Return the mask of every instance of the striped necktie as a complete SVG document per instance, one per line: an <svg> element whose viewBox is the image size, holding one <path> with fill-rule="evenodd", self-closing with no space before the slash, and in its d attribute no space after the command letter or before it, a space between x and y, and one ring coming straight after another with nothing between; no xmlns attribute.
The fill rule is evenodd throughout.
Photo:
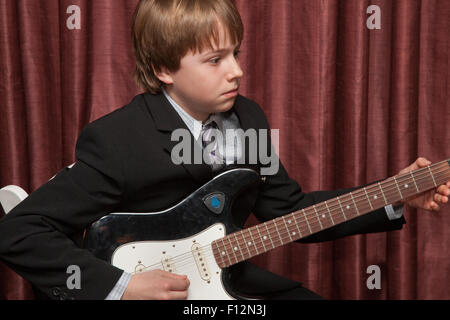
<svg viewBox="0 0 450 320"><path fill-rule="evenodd" d="M212 167L213 171L217 170L223 167L223 161L219 154L218 150L218 146L217 135L213 135L214 130L219 130L216 121L212 121L202 126L201 135L202 143L202 147L204 151L207 147L208 156L210 160L210 164Z"/></svg>

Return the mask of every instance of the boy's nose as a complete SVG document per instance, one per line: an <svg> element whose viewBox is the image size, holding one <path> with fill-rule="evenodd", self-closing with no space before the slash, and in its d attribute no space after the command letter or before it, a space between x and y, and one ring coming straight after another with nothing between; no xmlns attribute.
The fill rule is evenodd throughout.
<svg viewBox="0 0 450 320"><path fill-rule="evenodd" d="M229 81L233 80L237 78L238 79L242 77L243 75L243 73L242 68L241 68L239 63L234 58L233 61L231 64L230 68L231 68L229 73L228 78Z"/></svg>

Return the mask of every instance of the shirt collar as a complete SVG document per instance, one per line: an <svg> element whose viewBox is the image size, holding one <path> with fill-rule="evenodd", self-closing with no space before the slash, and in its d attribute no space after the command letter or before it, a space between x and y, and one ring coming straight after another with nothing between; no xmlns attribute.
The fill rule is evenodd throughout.
<svg viewBox="0 0 450 320"><path fill-rule="evenodd" d="M181 118L185 123L188 128L191 132L195 139L197 140L200 134L200 132L202 128L202 122L195 119L191 116L180 106L171 98L164 88L162 88L162 91L165 96L175 110Z"/></svg>
<svg viewBox="0 0 450 320"><path fill-rule="evenodd" d="M214 120L217 124L220 131L222 131L223 127L223 123L222 118L219 114L211 114L204 124L201 121L197 120L191 116L179 105L171 98L164 88L162 88L162 92L173 107L185 123L192 134L197 141L199 137L203 126L209 123Z"/></svg>

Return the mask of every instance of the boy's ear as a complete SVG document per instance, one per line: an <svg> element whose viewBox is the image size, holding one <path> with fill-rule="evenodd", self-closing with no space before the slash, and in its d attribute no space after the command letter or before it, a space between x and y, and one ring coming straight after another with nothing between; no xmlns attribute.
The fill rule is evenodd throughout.
<svg viewBox="0 0 450 320"><path fill-rule="evenodd" d="M173 84L173 79L171 75L172 73L165 67L161 67L159 72L156 70L152 64L152 66L153 72L160 81L166 84Z"/></svg>

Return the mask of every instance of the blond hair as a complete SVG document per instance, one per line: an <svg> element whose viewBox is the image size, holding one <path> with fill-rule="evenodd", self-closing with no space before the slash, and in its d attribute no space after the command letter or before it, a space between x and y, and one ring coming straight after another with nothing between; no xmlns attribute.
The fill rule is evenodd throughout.
<svg viewBox="0 0 450 320"><path fill-rule="evenodd" d="M134 78L139 87L145 91L155 94L161 91L162 82L155 76L155 71L159 72L163 66L171 72L176 72L179 68L181 59L188 51L201 52L207 47L213 48L213 41L217 46L219 42L218 26L220 22L228 32L232 42L238 44L243 40L243 25L239 14L233 0L141 0L138 5L134 14L132 31L133 43L133 49L136 59L136 67Z"/></svg>

